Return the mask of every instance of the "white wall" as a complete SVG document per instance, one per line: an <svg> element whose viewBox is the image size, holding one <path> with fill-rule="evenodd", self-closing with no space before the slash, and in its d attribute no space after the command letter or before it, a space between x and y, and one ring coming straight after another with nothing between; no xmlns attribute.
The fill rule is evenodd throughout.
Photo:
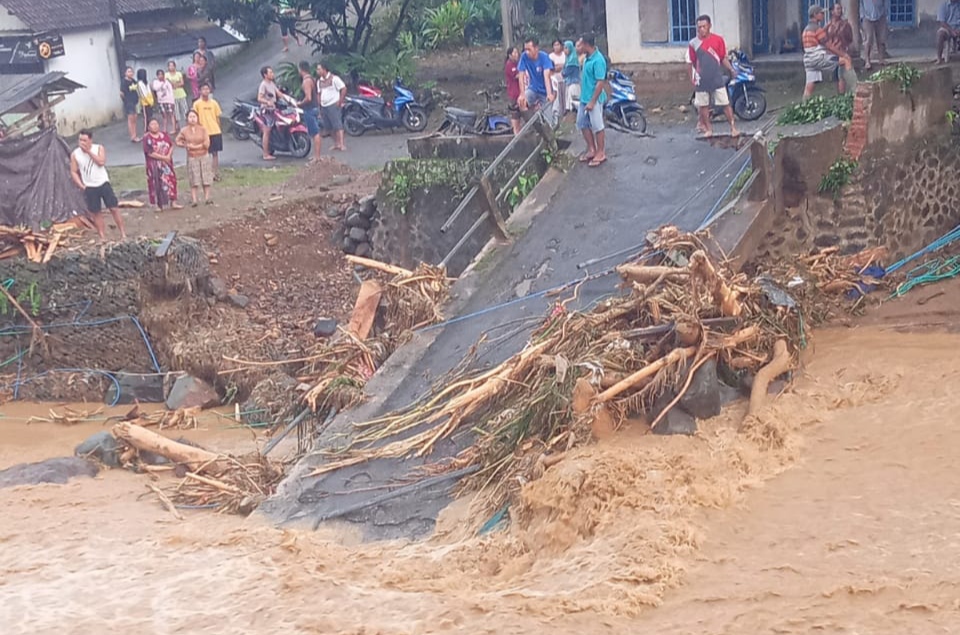
<svg viewBox="0 0 960 635"><path fill-rule="evenodd" d="M109 25L93 29L62 33L65 55L47 61L47 71L63 71L71 79L87 87L70 94L56 109L58 129L61 135L68 136L75 134L82 128L100 126L122 116L122 104L120 100L120 81L118 60L112 27Z"/></svg>
<svg viewBox="0 0 960 635"><path fill-rule="evenodd" d="M0 31L22 32L29 33L30 29L18 18L14 15L8 12L8 10L0 6Z"/></svg>
<svg viewBox="0 0 960 635"><path fill-rule="evenodd" d="M657 38L660 43L643 42L640 23L643 7L651 2L662 3L668 0L606 0L607 38L611 62L615 64L632 63L681 63L685 61L686 45L663 44L663 40L668 40L667 34ZM728 48L739 47L741 42L740 23L740 0L699 0L698 9L700 14L707 14L711 16L713 24L713 31L725 38Z"/></svg>

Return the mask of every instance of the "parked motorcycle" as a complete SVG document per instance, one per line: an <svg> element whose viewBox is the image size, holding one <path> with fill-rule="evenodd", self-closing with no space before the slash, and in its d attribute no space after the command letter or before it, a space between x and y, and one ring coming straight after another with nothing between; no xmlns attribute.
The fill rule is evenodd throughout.
<svg viewBox="0 0 960 635"><path fill-rule="evenodd" d="M737 48L729 52L728 57L735 74L728 82L727 87L730 103L736 116L743 121L755 121L765 114L767 107L764 89L757 84L754 68L746 54ZM723 113L723 107L714 106L711 110L711 117L721 117Z"/></svg>
<svg viewBox="0 0 960 635"><path fill-rule="evenodd" d="M438 131L442 134L454 136L473 135L503 135L512 133L512 125L508 118L495 112L492 108L490 94L485 89L477 92L477 96L484 96L486 104L482 113L451 107L445 108L445 118Z"/></svg>
<svg viewBox="0 0 960 635"><path fill-rule="evenodd" d="M254 113L259 106L256 102L245 101L235 98L233 111L230 116L231 128L231 132L235 139L242 141L250 139L251 135L256 134L257 128L254 118Z"/></svg>
<svg viewBox="0 0 960 635"><path fill-rule="evenodd" d="M303 110L279 99L275 113L275 122L270 137L270 150L273 155L303 158L309 155L312 147L312 140L302 119ZM265 124L259 104L254 102L235 100L235 105L231 117L231 129L234 137L240 140L250 140L258 146L262 146L262 131Z"/></svg>
<svg viewBox="0 0 960 635"><path fill-rule="evenodd" d="M412 91L403 85L402 80L398 76L394 85L395 98L392 103L385 101L382 95L374 96L370 90L370 96L358 95L347 95L343 113L344 130L352 136L360 136L368 130L382 130L403 127L412 132L422 132L427 124L427 116L425 111L417 102Z"/></svg>
<svg viewBox="0 0 960 635"><path fill-rule="evenodd" d="M613 70L608 73L608 98L604 106L604 113L607 120L619 125L633 132L644 133L648 125L641 105L637 102L634 82L619 70Z"/></svg>

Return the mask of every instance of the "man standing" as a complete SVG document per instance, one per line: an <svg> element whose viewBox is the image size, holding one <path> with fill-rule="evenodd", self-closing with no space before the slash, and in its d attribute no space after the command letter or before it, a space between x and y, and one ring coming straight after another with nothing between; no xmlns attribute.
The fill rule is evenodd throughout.
<svg viewBox="0 0 960 635"><path fill-rule="evenodd" d="M106 168L106 152L102 145L92 143L93 132L85 129L80 131L77 148L71 153L70 164L72 180L83 191L87 210L87 215L95 227L101 240L105 239L105 226L102 215L103 206L109 209L123 240L127 237L117 198L111 186Z"/></svg>
<svg viewBox="0 0 960 635"><path fill-rule="evenodd" d="M553 102L555 96L552 90L552 74L553 64L548 55L539 49L538 41L534 36L526 41L524 46L525 54L521 57L518 69L520 73L521 93L518 103L522 111L534 111L538 108Z"/></svg>
<svg viewBox="0 0 960 635"><path fill-rule="evenodd" d="M215 80L216 59L213 52L207 48L207 43L204 37L200 36L198 40L197 48L194 53L199 53L206 59L206 80L210 85L212 91L216 91Z"/></svg>
<svg viewBox="0 0 960 635"><path fill-rule="evenodd" d="M703 134L708 137L713 135L712 127L711 104L723 107L733 136L740 135L735 125L733 111L730 103L726 85L729 77L733 77L735 73L728 58L725 43L722 37L711 32L712 24L710 16L702 15L697 18L697 38L691 41L688 50L688 55L692 68L692 76L695 88L694 104L698 108L699 122L698 128L703 130ZM725 69L730 75L724 74Z"/></svg>
<svg viewBox="0 0 960 635"><path fill-rule="evenodd" d="M289 52L289 38L292 34L300 47L301 41L296 29L296 25L298 20L298 10L294 5L292 0L279 0L278 5L278 21L280 28L281 37L283 44L283 53Z"/></svg>
<svg viewBox="0 0 960 635"><path fill-rule="evenodd" d="M212 158L214 181L220 181L219 162L219 154L223 149L222 132L220 124L220 119L222 112L219 104L211 95L211 88L209 84L202 84L201 89L201 97L192 105L197 114L200 124L209 135L209 153Z"/></svg>
<svg viewBox="0 0 960 635"><path fill-rule="evenodd" d="M261 118L263 122L262 139L262 152L264 160L275 160L276 156L272 156L270 142L271 132L276 122L276 114L277 100L283 95L275 83L275 75L273 69L267 65L260 69L262 80L259 86L257 99L260 106Z"/></svg>
<svg viewBox="0 0 960 635"><path fill-rule="evenodd" d="M347 90L346 86L342 79L333 73L321 63L317 63L318 87L320 98L320 112L323 125L334 137L334 150L345 151L345 142L342 118L342 110L346 96Z"/></svg>
<svg viewBox="0 0 960 635"><path fill-rule="evenodd" d="M584 34L577 43L577 52L585 55L581 76L580 106L577 117L577 125L582 133L587 145L587 152L579 158L579 162L587 162L589 167L597 167L606 161L605 150L604 107L607 97L605 92L607 69L606 60L596 47L594 36Z"/></svg>
<svg viewBox="0 0 960 635"><path fill-rule="evenodd" d="M864 37L864 46L865 70L871 70L871 53L876 50L881 63L888 55L886 47L887 29L887 15L886 0L861 0L861 10L862 26Z"/></svg>
<svg viewBox="0 0 960 635"><path fill-rule="evenodd" d="M831 7L831 18L826 28L827 41L831 43L833 49L839 52L841 58L850 58L849 50L854 38L852 25L844 16L843 6L838 2ZM843 66L838 67L838 91L842 94L850 90L856 90L857 76L851 65L849 69Z"/></svg>
<svg viewBox="0 0 960 635"><path fill-rule="evenodd" d="M837 70L839 65L845 71L852 70L853 66L851 58L836 47L835 43L829 41L826 29L822 26L826 12L822 7L814 5L810 7L809 12L810 21L802 33L802 43L804 51L803 60L806 78L806 82L803 94L804 101L812 96L816 83L822 81L824 72L832 76ZM838 88L842 94L845 89L844 74L839 74Z"/></svg>
<svg viewBox="0 0 960 635"><path fill-rule="evenodd" d="M138 121L137 108L139 101L138 85L133 67L126 67L124 77L121 81L121 96L123 105L124 113L127 119L128 132L132 143L137 143L141 140L137 135L137 125Z"/></svg>
<svg viewBox="0 0 960 635"><path fill-rule="evenodd" d="M942 4L938 12L937 51L937 64L945 64L949 56L949 51L950 41L956 38L960 37L960 0L948 0Z"/></svg>
<svg viewBox="0 0 960 635"><path fill-rule="evenodd" d="M303 109L303 120L309 135L313 138L314 150L313 162L319 161L321 153L321 140L319 124L318 96L316 84L311 74L311 68L309 62L301 61L299 65L299 70L302 80L302 90L304 97L297 105Z"/></svg>

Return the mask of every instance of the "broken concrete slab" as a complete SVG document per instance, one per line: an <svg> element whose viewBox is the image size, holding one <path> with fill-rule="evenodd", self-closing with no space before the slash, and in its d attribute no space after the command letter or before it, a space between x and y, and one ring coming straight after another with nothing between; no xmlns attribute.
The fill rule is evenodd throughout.
<svg viewBox="0 0 960 635"><path fill-rule="evenodd" d="M23 485L34 485L44 483L65 484L72 478L83 476L88 477L95 477L99 471L99 467L94 463L85 459L73 457L60 457L33 463L18 464L0 471L0 488L11 487Z"/></svg>
<svg viewBox="0 0 960 635"><path fill-rule="evenodd" d="M120 446L116 438L108 431L101 431L92 435L75 447L74 456L82 458L93 458L99 461L108 467L117 468L121 466L119 458Z"/></svg>
<svg viewBox="0 0 960 635"><path fill-rule="evenodd" d="M163 375L158 373L140 374L118 372L114 374L118 384L111 384L104 398L105 402L109 404L124 405L136 403L163 403L165 399Z"/></svg>
<svg viewBox="0 0 960 635"><path fill-rule="evenodd" d="M166 407L170 410L195 407L204 408L214 407L220 404L220 399L215 389L207 382L189 375L181 375L175 381L165 402Z"/></svg>

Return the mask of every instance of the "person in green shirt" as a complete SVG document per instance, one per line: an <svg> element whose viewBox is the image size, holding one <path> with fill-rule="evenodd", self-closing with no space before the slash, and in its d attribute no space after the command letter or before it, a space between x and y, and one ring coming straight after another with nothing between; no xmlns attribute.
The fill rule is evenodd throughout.
<svg viewBox="0 0 960 635"><path fill-rule="evenodd" d="M168 63L168 70L166 74L166 79L170 82L174 89L175 109L175 117L176 131L179 132L181 126L186 124L186 119L189 109L189 104L185 88L185 78L183 73L178 69L175 61L171 59Z"/></svg>

